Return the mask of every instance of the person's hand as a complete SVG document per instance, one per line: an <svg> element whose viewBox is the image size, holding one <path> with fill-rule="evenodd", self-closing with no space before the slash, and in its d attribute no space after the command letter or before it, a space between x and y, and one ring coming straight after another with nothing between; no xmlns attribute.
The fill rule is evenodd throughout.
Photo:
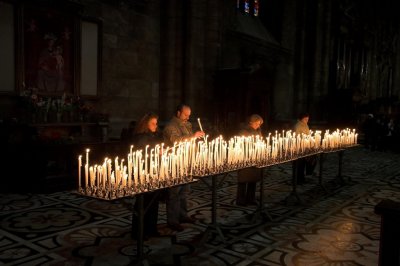
<svg viewBox="0 0 400 266"><path fill-rule="evenodd" d="M205 134L205 132L201 131L197 131L194 133L194 137L197 138L203 137Z"/></svg>

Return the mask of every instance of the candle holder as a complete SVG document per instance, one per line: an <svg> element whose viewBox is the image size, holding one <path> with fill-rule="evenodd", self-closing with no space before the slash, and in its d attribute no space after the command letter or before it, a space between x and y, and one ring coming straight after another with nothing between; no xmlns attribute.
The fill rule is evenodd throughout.
<svg viewBox="0 0 400 266"><path fill-rule="evenodd" d="M92 188L90 186L86 186L84 190L84 195L91 196L92 192Z"/></svg>
<svg viewBox="0 0 400 266"><path fill-rule="evenodd" d="M124 188L121 187L121 185L118 185L115 190L116 196L118 198L124 197L125 196L125 192Z"/></svg>
<svg viewBox="0 0 400 266"><path fill-rule="evenodd" d="M111 184L111 188L109 192L108 197L110 200L116 199L117 198L116 187L115 189L115 184Z"/></svg>
<svg viewBox="0 0 400 266"><path fill-rule="evenodd" d="M106 192L104 188L103 187L99 187L97 190L96 196L100 198L105 198L105 194Z"/></svg>
<svg viewBox="0 0 400 266"><path fill-rule="evenodd" d="M158 188L157 182L156 182L155 178L151 177L150 176L149 181L147 187L148 191L152 191Z"/></svg>
<svg viewBox="0 0 400 266"><path fill-rule="evenodd" d="M216 175L251 167L263 167L291 161L324 152L333 152L350 147L357 146L357 133L348 129L342 131L338 129L330 134L328 129L322 138L320 130L311 135L297 135L290 132L282 133L283 139L279 133L271 137L271 133L265 138L255 136L244 138L237 135L227 142L220 137L209 142L206 138L196 146L195 141L185 149L181 142L172 147L167 147L168 154L164 152L160 163L152 161L154 157L150 156L150 172L148 171L147 164L143 165L141 153L133 153L132 146L128 161L138 162L128 176L134 175L134 179L125 181L125 168L119 167L116 159L113 171L112 160L105 160L103 166L108 172L103 174L107 179L107 185L101 181L95 182L92 176L88 176L87 169L93 169L89 165L88 148L86 157L85 172L85 180L91 180L87 186L78 186L78 193L84 195L111 200L187 183L193 182L193 176L205 176ZM81 176L80 167L82 167L81 156L78 157L79 177Z"/></svg>
<svg viewBox="0 0 400 266"><path fill-rule="evenodd" d="M85 191L83 187L81 186L79 186L77 192L80 194L84 195L85 193Z"/></svg>

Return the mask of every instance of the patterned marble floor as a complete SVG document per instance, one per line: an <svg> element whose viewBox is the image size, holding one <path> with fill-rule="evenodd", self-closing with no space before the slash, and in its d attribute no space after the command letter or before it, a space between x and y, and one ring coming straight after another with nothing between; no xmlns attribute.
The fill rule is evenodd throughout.
<svg viewBox="0 0 400 266"><path fill-rule="evenodd" d="M343 171L344 185L337 179L338 165L337 153L325 157L323 182L325 189L319 185L317 178L309 178L306 184L298 187L298 193L302 201L301 205L295 198L288 197L291 191L291 164L287 163L269 168L264 171L264 213L256 212L256 207L239 207L235 205L236 177L235 172L223 179L218 194L217 222L221 233L208 226L211 221L210 201L211 193L207 185L201 181L193 184L189 207L191 215L197 219L196 224L185 224L184 232L176 233L166 227L165 203L160 203L159 230L162 235L145 241L145 264L150 265L340 265L377 265L378 259L380 231L380 217L374 213L374 206L383 199L400 200L400 154L374 152L358 147L346 151L344 155ZM134 199L127 199L109 202L82 197L68 191L49 194L0 194L0 265L134 265L136 261L136 242L131 237L131 210Z"/></svg>

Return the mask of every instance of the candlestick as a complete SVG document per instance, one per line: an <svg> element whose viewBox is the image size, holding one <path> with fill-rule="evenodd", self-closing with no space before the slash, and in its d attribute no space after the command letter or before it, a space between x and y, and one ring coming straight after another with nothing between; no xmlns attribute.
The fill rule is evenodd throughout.
<svg viewBox="0 0 400 266"><path fill-rule="evenodd" d="M90 165L89 164L89 155L90 149L86 149L86 164Z"/></svg>
<svg viewBox="0 0 400 266"><path fill-rule="evenodd" d="M85 178L85 190L80 189L83 185L82 174L82 156L78 156L78 177L79 191L88 195L113 199L169 186L184 183L188 181L187 177L195 175L205 175L216 174L252 166L262 167L313 154L326 150L330 151L356 145L358 135L354 129L347 128L342 130L338 129L330 133L328 129L323 135L321 131L310 131L310 134L300 134L290 131L276 132L272 137L270 132L267 137L253 136L234 136L226 142L221 135L209 141L206 135L202 141L198 141L194 138L174 143L174 146L164 148L164 144L158 145L150 149L148 144L145 149L133 151L133 145L125 158L115 157L114 171L112 171L112 160L105 158L103 164L91 166L89 162L89 149L86 149ZM203 130L200 119L198 119L200 129Z"/></svg>
<svg viewBox="0 0 400 266"><path fill-rule="evenodd" d="M89 175L88 177L89 173L89 167L87 163L85 165L85 189L89 188L88 187L88 183Z"/></svg>
<svg viewBox="0 0 400 266"><path fill-rule="evenodd" d="M78 160L78 188L81 188L81 172L82 162L81 158L82 160L82 155L79 155Z"/></svg>
<svg viewBox="0 0 400 266"><path fill-rule="evenodd" d="M203 131L203 129L201 123L200 118L197 118L198 124L201 131Z"/></svg>

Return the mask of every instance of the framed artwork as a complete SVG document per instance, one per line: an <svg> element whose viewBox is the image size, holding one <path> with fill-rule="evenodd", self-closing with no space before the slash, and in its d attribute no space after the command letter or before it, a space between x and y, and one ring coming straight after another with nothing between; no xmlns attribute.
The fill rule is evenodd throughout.
<svg viewBox="0 0 400 266"><path fill-rule="evenodd" d="M22 18L22 23L23 75L22 87L29 88L36 88L39 93L45 95L60 95L64 93L71 94L76 94L77 48L76 44L79 39L77 28L77 22L76 15L67 8L52 6L29 5L27 2L23 7Z"/></svg>
<svg viewBox="0 0 400 266"><path fill-rule="evenodd" d="M1 60L0 69L0 93L6 92L10 93L14 92L15 88L15 34L14 30L15 26L15 10L13 5L9 3L0 1L0 34L1 38L0 45L0 56Z"/></svg>
<svg viewBox="0 0 400 266"><path fill-rule="evenodd" d="M80 52L80 82L79 87L80 89L79 94L83 96L97 96L98 89L100 85L101 79L101 70L100 66L101 58L101 33L102 25L100 21L94 19L86 18L81 20L80 27L81 31Z"/></svg>

